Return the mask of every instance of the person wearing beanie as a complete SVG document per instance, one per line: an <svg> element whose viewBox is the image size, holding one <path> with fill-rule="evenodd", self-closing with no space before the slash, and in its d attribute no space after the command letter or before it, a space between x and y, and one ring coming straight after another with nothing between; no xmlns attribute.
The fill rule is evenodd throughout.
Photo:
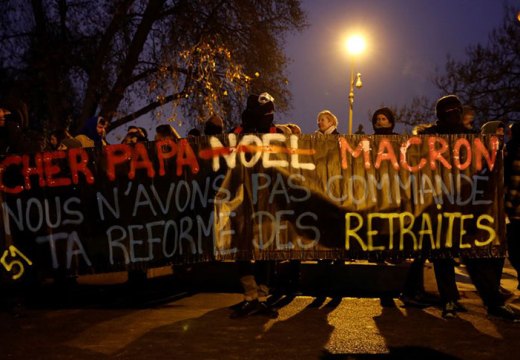
<svg viewBox="0 0 520 360"><path fill-rule="evenodd" d="M503 297L500 293L500 279L504 263L504 258L464 258L463 260L470 277L487 309L488 315L514 322L520 322L520 317L513 309L506 305ZM435 275L440 296L443 303L442 316L447 319L458 317L456 313L467 311L458 301L460 297L456 284L454 263L452 258L441 258L433 260ZM463 117L463 106L457 95L448 95L440 98L436 104L436 112L437 120L436 124L424 130L421 134L470 134L475 132L464 126Z"/></svg>
<svg viewBox="0 0 520 360"><path fill-rule="evenodd" d="M323 110L317 114L317 124L318 128L315 133L318 135L335 135L339 134L337 129L338 125L338 120L336 116L332 112L328 110Z"/></svg>
<svg viewBox="0 0 520 360"><path fill-rule="evenodd" d="M372 117L372 123L375 135L398 135L394 132L395 122L395 117L392 111L388 107L384 107L375 111Z"/></svg>

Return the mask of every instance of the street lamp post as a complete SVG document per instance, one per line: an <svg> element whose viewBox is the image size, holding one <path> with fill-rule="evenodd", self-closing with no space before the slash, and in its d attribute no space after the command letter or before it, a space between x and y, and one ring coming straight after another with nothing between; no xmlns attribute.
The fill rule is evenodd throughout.
<svg viewBox="0 0 520 360"><path fill-rule="evenodd" d="M349 103L349 109L348 132L349 136L352 134L353 114L354 92L354 87L358 88L362 88L361 73L357 73L356 77L354 77L354 63L353 58L351 60L350 85L348 97ZM355 35L350 37L347 41L347 49L349 53L352 57L361 53L365 47L365 43L363 38L357 35Z"/></svg>
<svg viewBox="0 0 520 360"><path fill-rule="evenodd" d="M357 73L356 77L356 81L354 81L354 67L352 64L351 68L350 85L349 96L348 94L349 102L349 115L348 130L348 134L351 135L352 134L353 116L354 91L354 86L358 89L362 87L361 74L362 73Z"/></svg>

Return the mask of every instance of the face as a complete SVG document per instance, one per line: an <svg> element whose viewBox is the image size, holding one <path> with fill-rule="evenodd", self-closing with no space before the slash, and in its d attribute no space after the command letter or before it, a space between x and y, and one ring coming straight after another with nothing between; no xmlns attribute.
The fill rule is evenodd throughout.
<svg viewBox="0 0 520 360"><path fill-rule="evenodd" d="M504 136L505 132L504 131L504 127L498 127L496 131L496 135L503 136Z"/></svg>
<svg viewBox="0 0 520 360"><path fill-rule="evenodd" d="M453 126L456 127L463 123L463 116L462 118L463 111L462 107L458 106L455 106L444 109L442 116L443 122L449 126Z"/></svg>
<svg viewBox="0 0 520 360"><path fill-rule="evenodd" d="M0 108L0 126L5 126L5 117L10 114L10 111L6 109L2 108Z"/></svg>
<svg viewBox="0 0 520 360"><path fill-rule="evenodd" d="M334 121L332 117L330 115L326 114L323 114L319 116L317 123L319 130L323 132L330 128L330 127L334 125Z"/></svg>
<svg viewBox="0 0 520 360"><path fill-rule="evenodd" d="M388 118L383 114L378 114L376 117L375 128L389 128L393 125L392 124Z"/></svg>
<svg viewBox="0 0 520 360"><path fill-rule="evenodd" d="M53 145L55 148L58 144L58 141L56 136L55 135L51 135L50 137L50 141L51 145Z"/></svg>
<svg viewBox="0 0 520 360"><path fill-rule="evenodd" d="M474 115L470 114L464 114L463 119L463 125L467 128L471 129L473 125Z"/></svg>
<svg viewBox="0 0 520 360"><path fill-rule="evenodd" d="M99 124L96 126L96 130L97 132L100 136L104 136L104 135L106 131L106 124Z"/></svg>

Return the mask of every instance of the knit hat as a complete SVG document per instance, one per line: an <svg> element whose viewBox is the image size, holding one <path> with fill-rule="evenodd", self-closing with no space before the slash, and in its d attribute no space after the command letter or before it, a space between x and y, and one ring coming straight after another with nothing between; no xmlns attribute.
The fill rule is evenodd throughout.
<svg viewBox="0 0 520 360"><path fill-rule="evenodd" d="M250 95L248 98L246 108L242 114L242 127L244 128L244 132L268 133L273 124L274 116L274 98L266 92L259 95Z"/></svg>

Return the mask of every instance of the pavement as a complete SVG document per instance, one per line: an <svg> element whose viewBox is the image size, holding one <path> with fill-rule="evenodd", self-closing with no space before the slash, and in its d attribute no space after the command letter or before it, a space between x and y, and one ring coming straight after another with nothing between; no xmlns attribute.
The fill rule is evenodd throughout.
<svg viewBox="0 0 520 360"><path fill-rule="evenodd" d="M324 280L316 271L316 264L302 265L303 295L279 298L279 318L273 319L258 315L240 319L230 319L230 307L242 300L233 264L209 265L183 269L184 276L181 280L168 268L150 270L148 282L132 286L127 285L124 273L79 277L78 284L63 290L50 283L29 295L21 308L11 308L0 312L0 359L314 359L510 359L516 357L520 349L520 325L489 318L463 266L457 268L457 280L463 303L470 311L452 320L444 320L438 307L430 307L425 309L405 308L398 298L394 299L395 307L382 307L378 295L397 293L407 266L377 266L355 263L345 267L344 273L335 277L335 295L341 288L343 297L337 303L330 296L319 306L315 306L312 291ZM520 313L520 293L515 271L508 265L504 270L501 285L512 293L508 303ZM431 265L426 263L425 284L427 292L435 294L436 286ZM373 289L384 289L379 294Z"/></svg>

